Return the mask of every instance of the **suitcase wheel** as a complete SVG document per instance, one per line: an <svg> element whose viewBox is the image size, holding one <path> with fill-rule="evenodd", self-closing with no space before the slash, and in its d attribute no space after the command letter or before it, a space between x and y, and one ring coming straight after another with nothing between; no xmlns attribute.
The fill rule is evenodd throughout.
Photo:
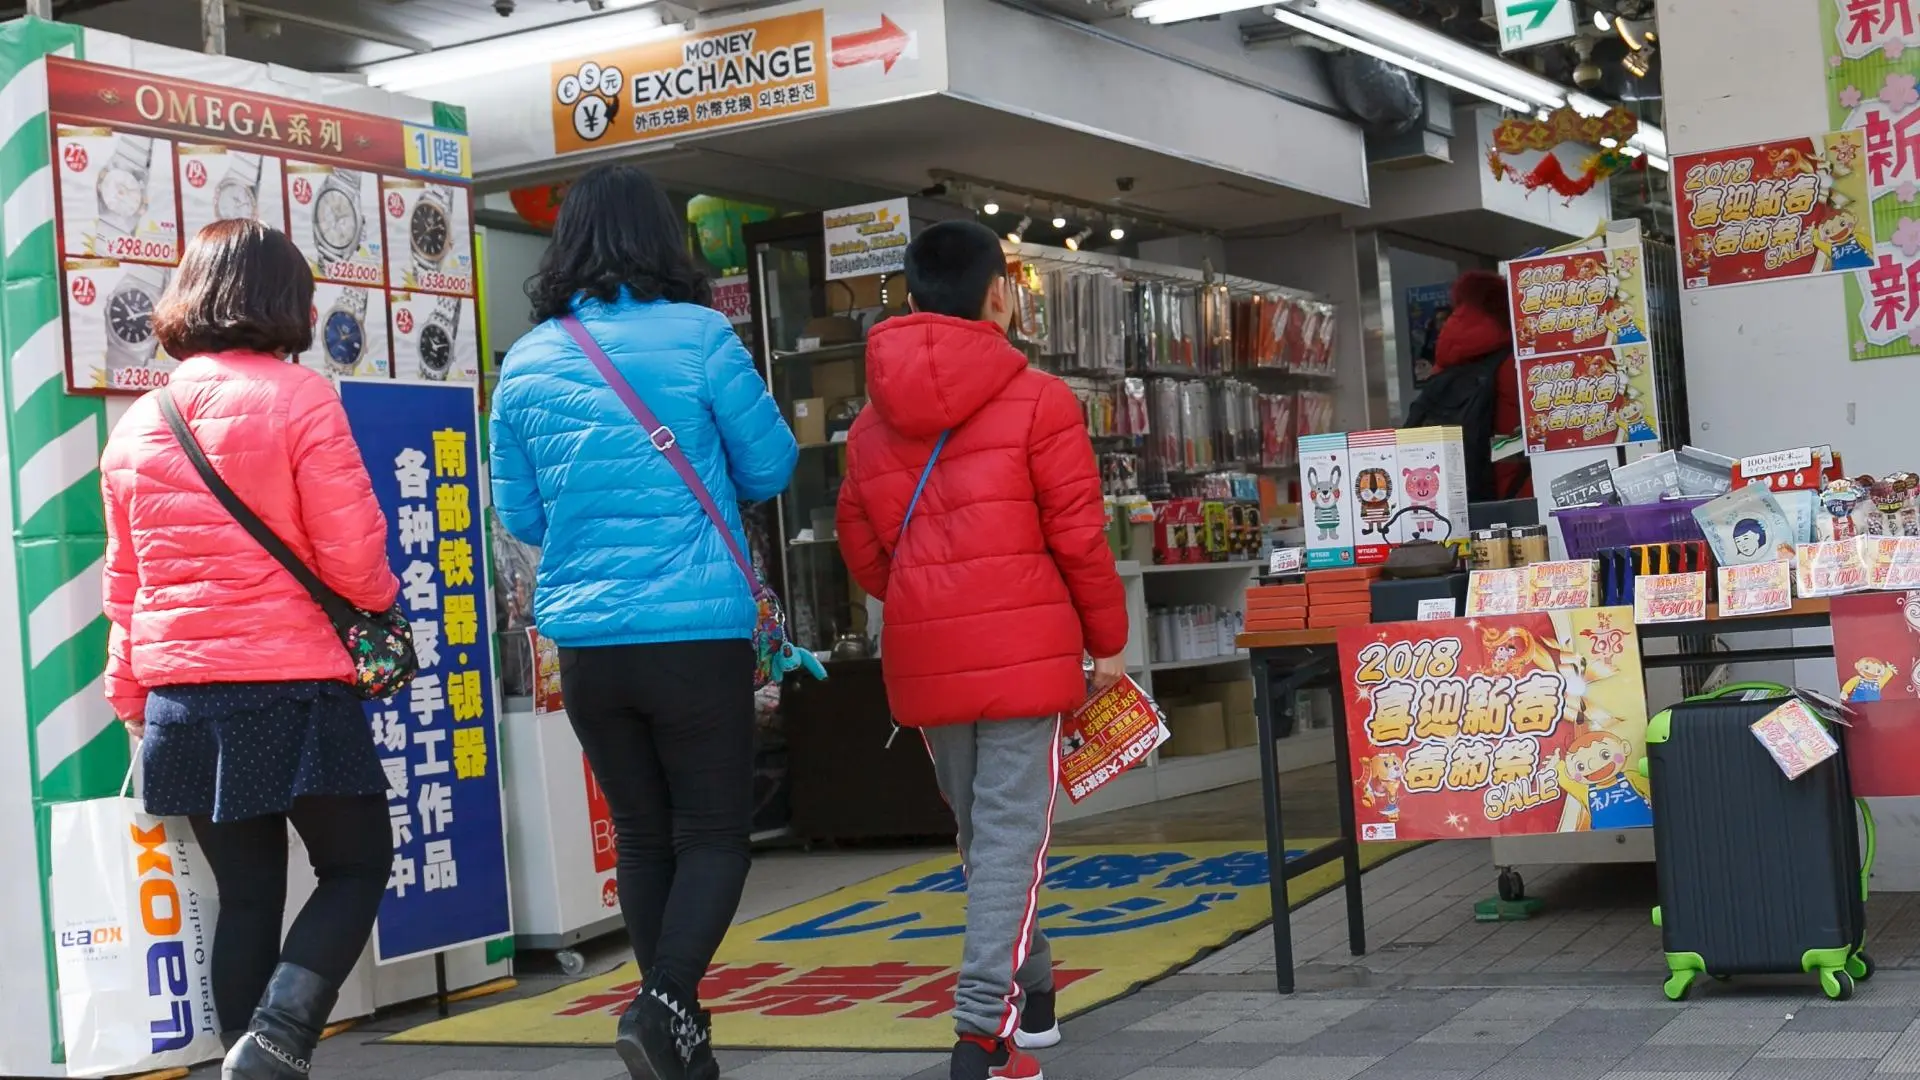
<svg viewBox="0 0 1920 1080"><path fill-rule="evenodd" d="M1849 957L1846 967L1846 971L1855 982L1865 981L1871 978L1876 970L1873 961L1865 951L1857 951Z"/></svg>
<svg viewBox="0 0 1920 1080"><path fill-rule="evenodd" d="M1664 985L1665 996L1672 1001L1678 1002L1686 1000L1699 973L1693 970L1673 971Z"/></svg>
<svg viewBox="0 0 1920 1080"><path fill-rule="evenodd" d="M1830 1000L1845 1002L1853 997L1855 986L1855 979L1847 970L1821 970L1820 975L1822 990Z"/></svg>
<svg viewBox="0 0 1920 1080"><path fill-rule="evenodd" d="M1497 894L1502 901L1514 902L1525 898L1524 880L1519 873L1510 868L1502 868L1497 879Z"/></svg>

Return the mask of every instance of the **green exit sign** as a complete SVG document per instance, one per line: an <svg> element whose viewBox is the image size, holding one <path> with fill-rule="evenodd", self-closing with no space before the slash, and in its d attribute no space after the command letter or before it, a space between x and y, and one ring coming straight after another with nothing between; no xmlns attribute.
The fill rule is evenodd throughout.
<svg viewBox="0 0 1920 1080"><path fill-rule="evenodd" d="M1564 40L1575 36L1577 15L1575 0L1496 0L1502 52L1507 52Z"/></svg>

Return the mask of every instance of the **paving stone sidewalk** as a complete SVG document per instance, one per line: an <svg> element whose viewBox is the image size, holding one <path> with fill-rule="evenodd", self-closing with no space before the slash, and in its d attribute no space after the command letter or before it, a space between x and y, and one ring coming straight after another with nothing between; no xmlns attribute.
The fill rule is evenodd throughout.
<svg viewBox="0 0 1920 1080"><path fill-rule="evenodd" d="M1469 904L1490 890L1493 873L1485 843L1459 842L1422 848L1366 875L1369 955L1349 956L1338 893L1295 912L1293 940L1300 963L1299 993L1284 998L1274 990L1271 934L1257 933L1152 986L1066 1023L1064 1046L1041 1054L1049 1080L1795 1080L1920 1079L1920 917L1913 894L1893 894L1872 901L1870 940L1883 970L1845 1004L1825 1001L1810 978L1773 978L1702 984L1687 1004L1667 1003L1661 993L1659 937L1647 922L1653 879L1649 868L1593 867L1541 873L1529 889L1549 901L1548 913L1527 923L1473 923ZM626 1080L619 1063L604 1049L382 1046L377 1040L432 1018L425 1009L383 1015L325 1043L318 1057L320 1080ZM721 1052L720 1060L730 1080L804 1080L841 1077L944 1080L944 1054ZM554 975L524 977L520 994L542 993L563 981Z"/></svg>

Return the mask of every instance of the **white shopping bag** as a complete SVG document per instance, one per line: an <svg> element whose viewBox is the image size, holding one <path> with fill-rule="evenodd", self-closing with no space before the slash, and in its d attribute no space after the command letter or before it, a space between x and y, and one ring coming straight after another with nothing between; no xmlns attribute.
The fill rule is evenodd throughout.
<svg viewBox="0 0 1920 1080"><path fill-rule="evenodd" d="M53 805L51 815L52 872L49 884L63 1040L70 1077L93 1077L196 1065L222 1056L209 973L218 900L211 871L185 819L150 816L124 789L121 797Z"/></svg>

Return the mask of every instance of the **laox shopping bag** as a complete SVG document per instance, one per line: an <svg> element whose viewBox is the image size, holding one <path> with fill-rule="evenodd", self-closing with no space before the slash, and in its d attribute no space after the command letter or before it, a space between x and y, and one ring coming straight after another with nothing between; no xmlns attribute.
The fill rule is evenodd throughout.
<svg viewBox="0 0 1920 1080"><path fill-rule="evenodd" d="M93 1077L191 1065L219 1058L222 1054L210 983L210 965L218 900L211 872L186 820L144 814L140 801L125 796L54 805L51 816L52 873L49 885L59 984L59 1008L69 1076Z"/></svg>

